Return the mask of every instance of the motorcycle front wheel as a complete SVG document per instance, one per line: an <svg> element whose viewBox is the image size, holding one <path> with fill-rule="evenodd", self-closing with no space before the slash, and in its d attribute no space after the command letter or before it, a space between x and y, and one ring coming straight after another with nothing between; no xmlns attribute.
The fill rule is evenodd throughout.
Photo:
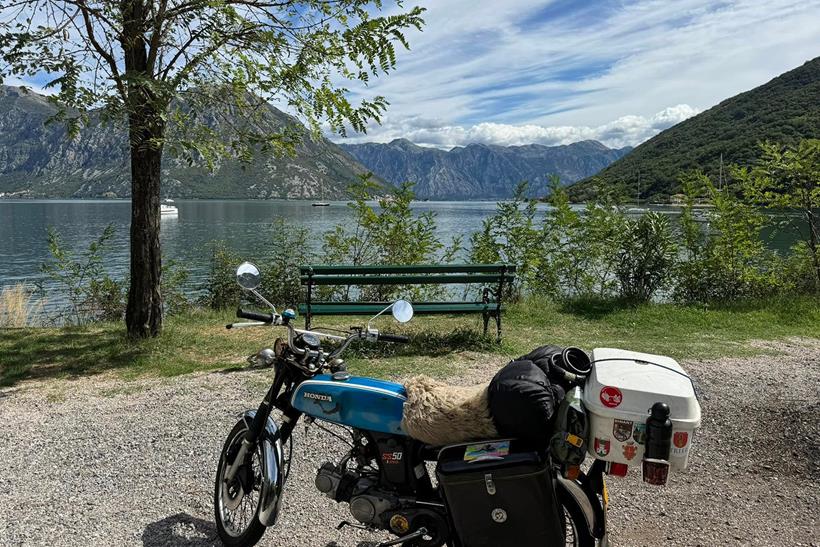
<svg viewBox="0 0 820 547"><path fill-rule="evenodd" d="M232 481L225 483L224 478L228 467L227 454L233 449L239 449L248 427L244 420L240 420L234 427L228 436L221 453L217 469L214 493L214 509L217 532L223 544L229 547L249 547L255 545L265 532L265 527L258 518L262 488L261 445L253 453L247 456L245 462L241 465Z"/></svg>

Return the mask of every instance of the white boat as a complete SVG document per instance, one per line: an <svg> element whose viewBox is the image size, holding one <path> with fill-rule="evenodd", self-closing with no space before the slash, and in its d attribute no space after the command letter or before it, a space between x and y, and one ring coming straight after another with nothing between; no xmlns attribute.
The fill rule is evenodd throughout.
<svg viewBox="0 0 820 547"><path fill-rule="evenodd" d="M325 201L324 200L324 185L321 181L320 184L320 201L312 203L312 206L317 207L325 207L330 205L330 203Z"/></svg>
<svg viewBox="0 0 820 547"><path fill-rule="evenodd" d="M174 204L173 200L167 199L160 205L160 211L161 217L178 216L178 209Z"/></svg>

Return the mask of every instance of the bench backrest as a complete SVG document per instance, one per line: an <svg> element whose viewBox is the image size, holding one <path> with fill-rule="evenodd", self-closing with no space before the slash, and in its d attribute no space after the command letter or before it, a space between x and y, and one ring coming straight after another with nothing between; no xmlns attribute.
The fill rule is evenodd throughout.
<svg viewBox="0 0 820 547"><path fill-rule="evenodd" d="M478 283L483 284L505 282L510 282L515 276L516 266L504 264L426 264L419 265L356 266L352 265L309 265L300 267L300 280L303 285L393 285L428 284L461 284Z"/></svg>

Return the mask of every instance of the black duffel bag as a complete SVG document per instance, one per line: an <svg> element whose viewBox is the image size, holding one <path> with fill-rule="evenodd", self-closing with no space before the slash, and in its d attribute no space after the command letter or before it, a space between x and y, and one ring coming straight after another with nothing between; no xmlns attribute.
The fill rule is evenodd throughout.
<svg viewBox="0 0 820 547"><path fill-rule="evenodd" d="M491 381L488 390L488 400L490 413L497 430L503 436L521 439L529 442L535 447L545 447L550 433L554 411L563 396L563 390L553 388L546 374L530 360L511 362L501 369Z"/></svg>

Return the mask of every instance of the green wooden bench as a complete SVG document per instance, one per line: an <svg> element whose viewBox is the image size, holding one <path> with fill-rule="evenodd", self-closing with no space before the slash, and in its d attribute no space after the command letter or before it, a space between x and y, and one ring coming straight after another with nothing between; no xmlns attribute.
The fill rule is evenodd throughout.
<svg viewBox="0 0 820 547"><path fill-rule="evenodd" d="M300 283L306 287L306 302L299 305L299 312L304 315L306 328L310 329L313 316L326 315L374 315L386 307L390 302L375 302L315 301L314 288L318 286L339 286L352 285L357 286L380 285L418 285L435 284L442 285L475 284L481 287L481 299L474 301L429 301L412 303L416 314L422 315L441 314L482 314L485 336L490 318L495 318L497 329L497 339L501 339L501 327L502 297L506 286L514 280L516 266L504 264L461 264L447 265L430 264L426 265L392 266L306 265L300 267Z"/></svg>

